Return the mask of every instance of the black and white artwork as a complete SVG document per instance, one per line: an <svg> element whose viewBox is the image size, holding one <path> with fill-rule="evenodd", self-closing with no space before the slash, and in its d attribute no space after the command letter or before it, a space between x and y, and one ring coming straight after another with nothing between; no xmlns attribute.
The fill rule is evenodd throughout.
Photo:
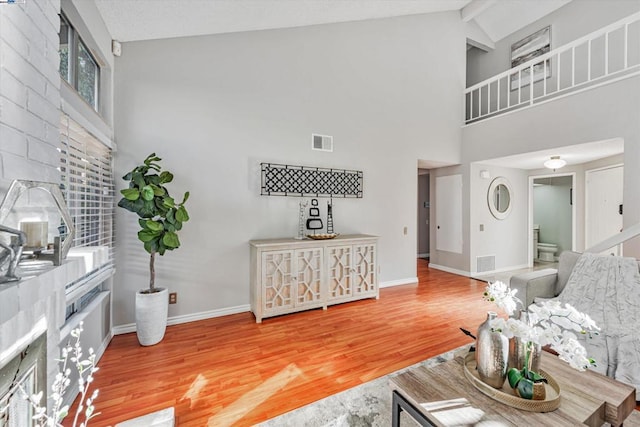
<svg viewBox="0 0 640 427"><path fill-rule="evenodd" d="M511 45L511 68L516 67L550 51L551 39L551 27L548 26ZM524 68L521 72L517 72L511 75L511 90L515 90L529 85L531 81L530 72L531 68ZM543 79L551 77L550 58L533 65L533 81L534 83Z"/></svg>

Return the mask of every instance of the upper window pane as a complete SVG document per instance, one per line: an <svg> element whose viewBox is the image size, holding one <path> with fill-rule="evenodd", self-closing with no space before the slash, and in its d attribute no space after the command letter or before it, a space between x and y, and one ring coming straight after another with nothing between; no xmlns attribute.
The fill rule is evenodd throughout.
<svg viewBox="0 0 640 427"><path fill-rule="evenodd" d="M78 43L77 81L78 86L77 89L80 95L84 99L97 110L97 96L98 74L99 69L97 64L82 42Z"/></svg>
<svg viewBox="0 0 640 427"><path fill-rule="evenodd" d="M60 16L60 31L59 35L60 47L59 51L60 55L60 66L59 70L61 77L71 85L78 93L94 110L98 111L99 97L99 85L100 69L98 63L85 44L69 20L62 13Z"/></svg>
<svg viewBox="0 0 640 427"><path fill-rule="evenodd" d="M68 24L65 19L61 17L60 22L60 30L59 34L60 42L60 65L59 70L61 75L63 79L70 83L71 81L71 70L69 66L69 62L70 38L70 28Z"/></svg>

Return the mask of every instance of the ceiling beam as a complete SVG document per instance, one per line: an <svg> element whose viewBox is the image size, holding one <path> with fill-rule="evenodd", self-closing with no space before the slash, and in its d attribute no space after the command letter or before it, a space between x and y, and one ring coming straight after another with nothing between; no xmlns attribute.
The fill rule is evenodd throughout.
<svg viewBox="0 0 640 427"><path fill-rule="evenodd" d="M470 45L480 49L486 52L488 52L495 49L495 43L477 23L475 20L465 24L465 28L467 45Z"/></svg>
<svg viewBox="0 0 640 427"><path fill-rule="evenodd" d="M489 8L497 2L497 0L474 0L466 6L461 10L461 17L464 22L469 22L477 16Z"/></svg>

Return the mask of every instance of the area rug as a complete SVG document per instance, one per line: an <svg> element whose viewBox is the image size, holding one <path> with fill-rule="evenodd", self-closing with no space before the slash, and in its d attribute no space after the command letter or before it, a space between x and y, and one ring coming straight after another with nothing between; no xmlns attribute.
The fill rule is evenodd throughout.
<svg viewBox="0 0 640 427"><path fill-rule="evenodd" d="M383 427L391 426L392 394L389 385L389 378L419 366L431 367L453 359L456 354L464 353L468 345L442 354L395 372L344 391L271 419L257 425L264 427L302 426L307 427ZM403 419L401 424L408 425L407 421Z"/></svg>

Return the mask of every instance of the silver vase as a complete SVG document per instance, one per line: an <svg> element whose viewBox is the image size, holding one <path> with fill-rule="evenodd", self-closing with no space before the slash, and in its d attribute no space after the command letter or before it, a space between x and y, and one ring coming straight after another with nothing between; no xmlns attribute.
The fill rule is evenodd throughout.
<svg viewBox="0 0 640 427"><path fill-rule="evenodd" d="M507 374L509 350L509 341L505 336L498 332L492 332L490 324L491 320L497 317L497 313L489 311L487 316L487 320L479 326L476 337L476 351L475 356L478 373L481 381L495 388L502 388Z"/></svg>
<svg viewBox="0 0 640 427"><path fill-rule="evenodd" d="M522 370L527 363L527 346L528 342L522 340L518 337L514 337L509 340L509 360L508 367ZM531 343L529 348L530 352L527 368L531 371L538 372L541 355L541 345ZM519 320L529 324L529 317L527 311L520 311Z"/></svg>

